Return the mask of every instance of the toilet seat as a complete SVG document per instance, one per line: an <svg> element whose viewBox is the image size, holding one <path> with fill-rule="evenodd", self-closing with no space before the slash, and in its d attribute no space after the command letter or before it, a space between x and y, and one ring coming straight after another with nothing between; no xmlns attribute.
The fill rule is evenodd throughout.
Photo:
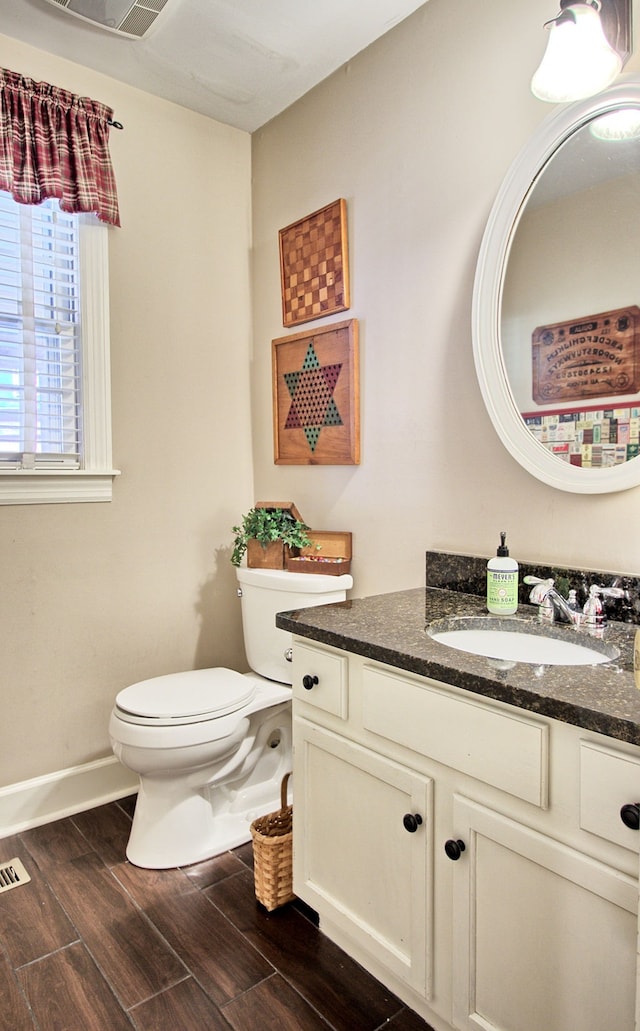
<svg viewBox="0 0 640 1031"><path fill-rule="evenodd" d="M136 725L171 726L214 720L238 711L250 702L256 691L255 681L233 670L219 667L207 669L181 672L153 678L133 684L118 693L115 703L115 711L119 719Z"/></svg>

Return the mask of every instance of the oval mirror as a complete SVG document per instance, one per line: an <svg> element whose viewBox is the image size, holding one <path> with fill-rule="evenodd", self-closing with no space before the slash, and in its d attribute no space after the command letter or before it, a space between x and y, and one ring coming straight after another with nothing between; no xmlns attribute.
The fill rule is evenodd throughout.
<svg viewBox="0 0 640 1031"><path fill-rule="evenodd" d="M639 430L640 422L640 79L627 79L596 96L560 109L545 120L509 170L492 208L479 255L473 295L473 345L476 370L483 398L496 432L509 453L534 476L559 489L586 494L623 490L640 484Z"/></svg>

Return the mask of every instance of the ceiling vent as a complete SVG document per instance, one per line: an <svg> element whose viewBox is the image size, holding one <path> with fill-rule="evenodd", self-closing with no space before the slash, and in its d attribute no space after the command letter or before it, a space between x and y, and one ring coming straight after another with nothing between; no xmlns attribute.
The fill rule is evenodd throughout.
<svg viewBox="0 0 640 1031"><path fill-rule="evenodd" d="M141 38L145 36L169 0L45 0L50 4L82 19L107 30L132 38Z"/></svg>

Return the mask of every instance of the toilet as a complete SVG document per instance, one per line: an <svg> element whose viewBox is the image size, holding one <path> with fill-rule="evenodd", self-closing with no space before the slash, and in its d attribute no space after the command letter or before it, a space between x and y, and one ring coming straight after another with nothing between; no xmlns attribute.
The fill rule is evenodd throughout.
<svg viewBox="0 0 640 1031"><path fill-rule="evenodd" d="M145 680L123 689L116 698L108 727L112 748L120 763L139 775L139 790L126 856L133 865L150 869L164 869L185 866L210 858L250 840L250 823L257 817L279 808L282 776L291 769L291 635L275 626L275 613L344 600L353 583L351 575L333 576L241 567L237 569L246 655L252 672L244 674L222 667L174 673Z"/></svg>

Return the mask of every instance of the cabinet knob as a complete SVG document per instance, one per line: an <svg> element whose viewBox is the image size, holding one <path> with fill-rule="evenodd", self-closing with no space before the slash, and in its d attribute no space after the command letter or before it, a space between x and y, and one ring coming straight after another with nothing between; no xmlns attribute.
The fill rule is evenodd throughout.
<svg viewBox="0 0 640 1031"><path fill-rule="evenodd" d="M461 840L448 839L445 843L444 848L446 855L453 861L457 861L466 848L465 843Z"/></svg>
<svg viewBox="0 0 640 1031"><path fill-rule="evenodd" d="M410 833L415 833L423 821L421 815L408 813L403 816L403 824L406 830Z"/></svg>
<svg viewBox="0 0 640 1031"><path fill-rule="evenodd" d="M315 675L305 674L302 679L303 687L307 690L312 690L313 686L319 683L318 677Z"/></svg>
<svg viewBox="0 0 640 1031"><path fill-rule="evenodd" d="M633 804L627 804L623 805L620 811L620 817L625 826L633 830L637 830L640 829L640 803Z"/></svg>

